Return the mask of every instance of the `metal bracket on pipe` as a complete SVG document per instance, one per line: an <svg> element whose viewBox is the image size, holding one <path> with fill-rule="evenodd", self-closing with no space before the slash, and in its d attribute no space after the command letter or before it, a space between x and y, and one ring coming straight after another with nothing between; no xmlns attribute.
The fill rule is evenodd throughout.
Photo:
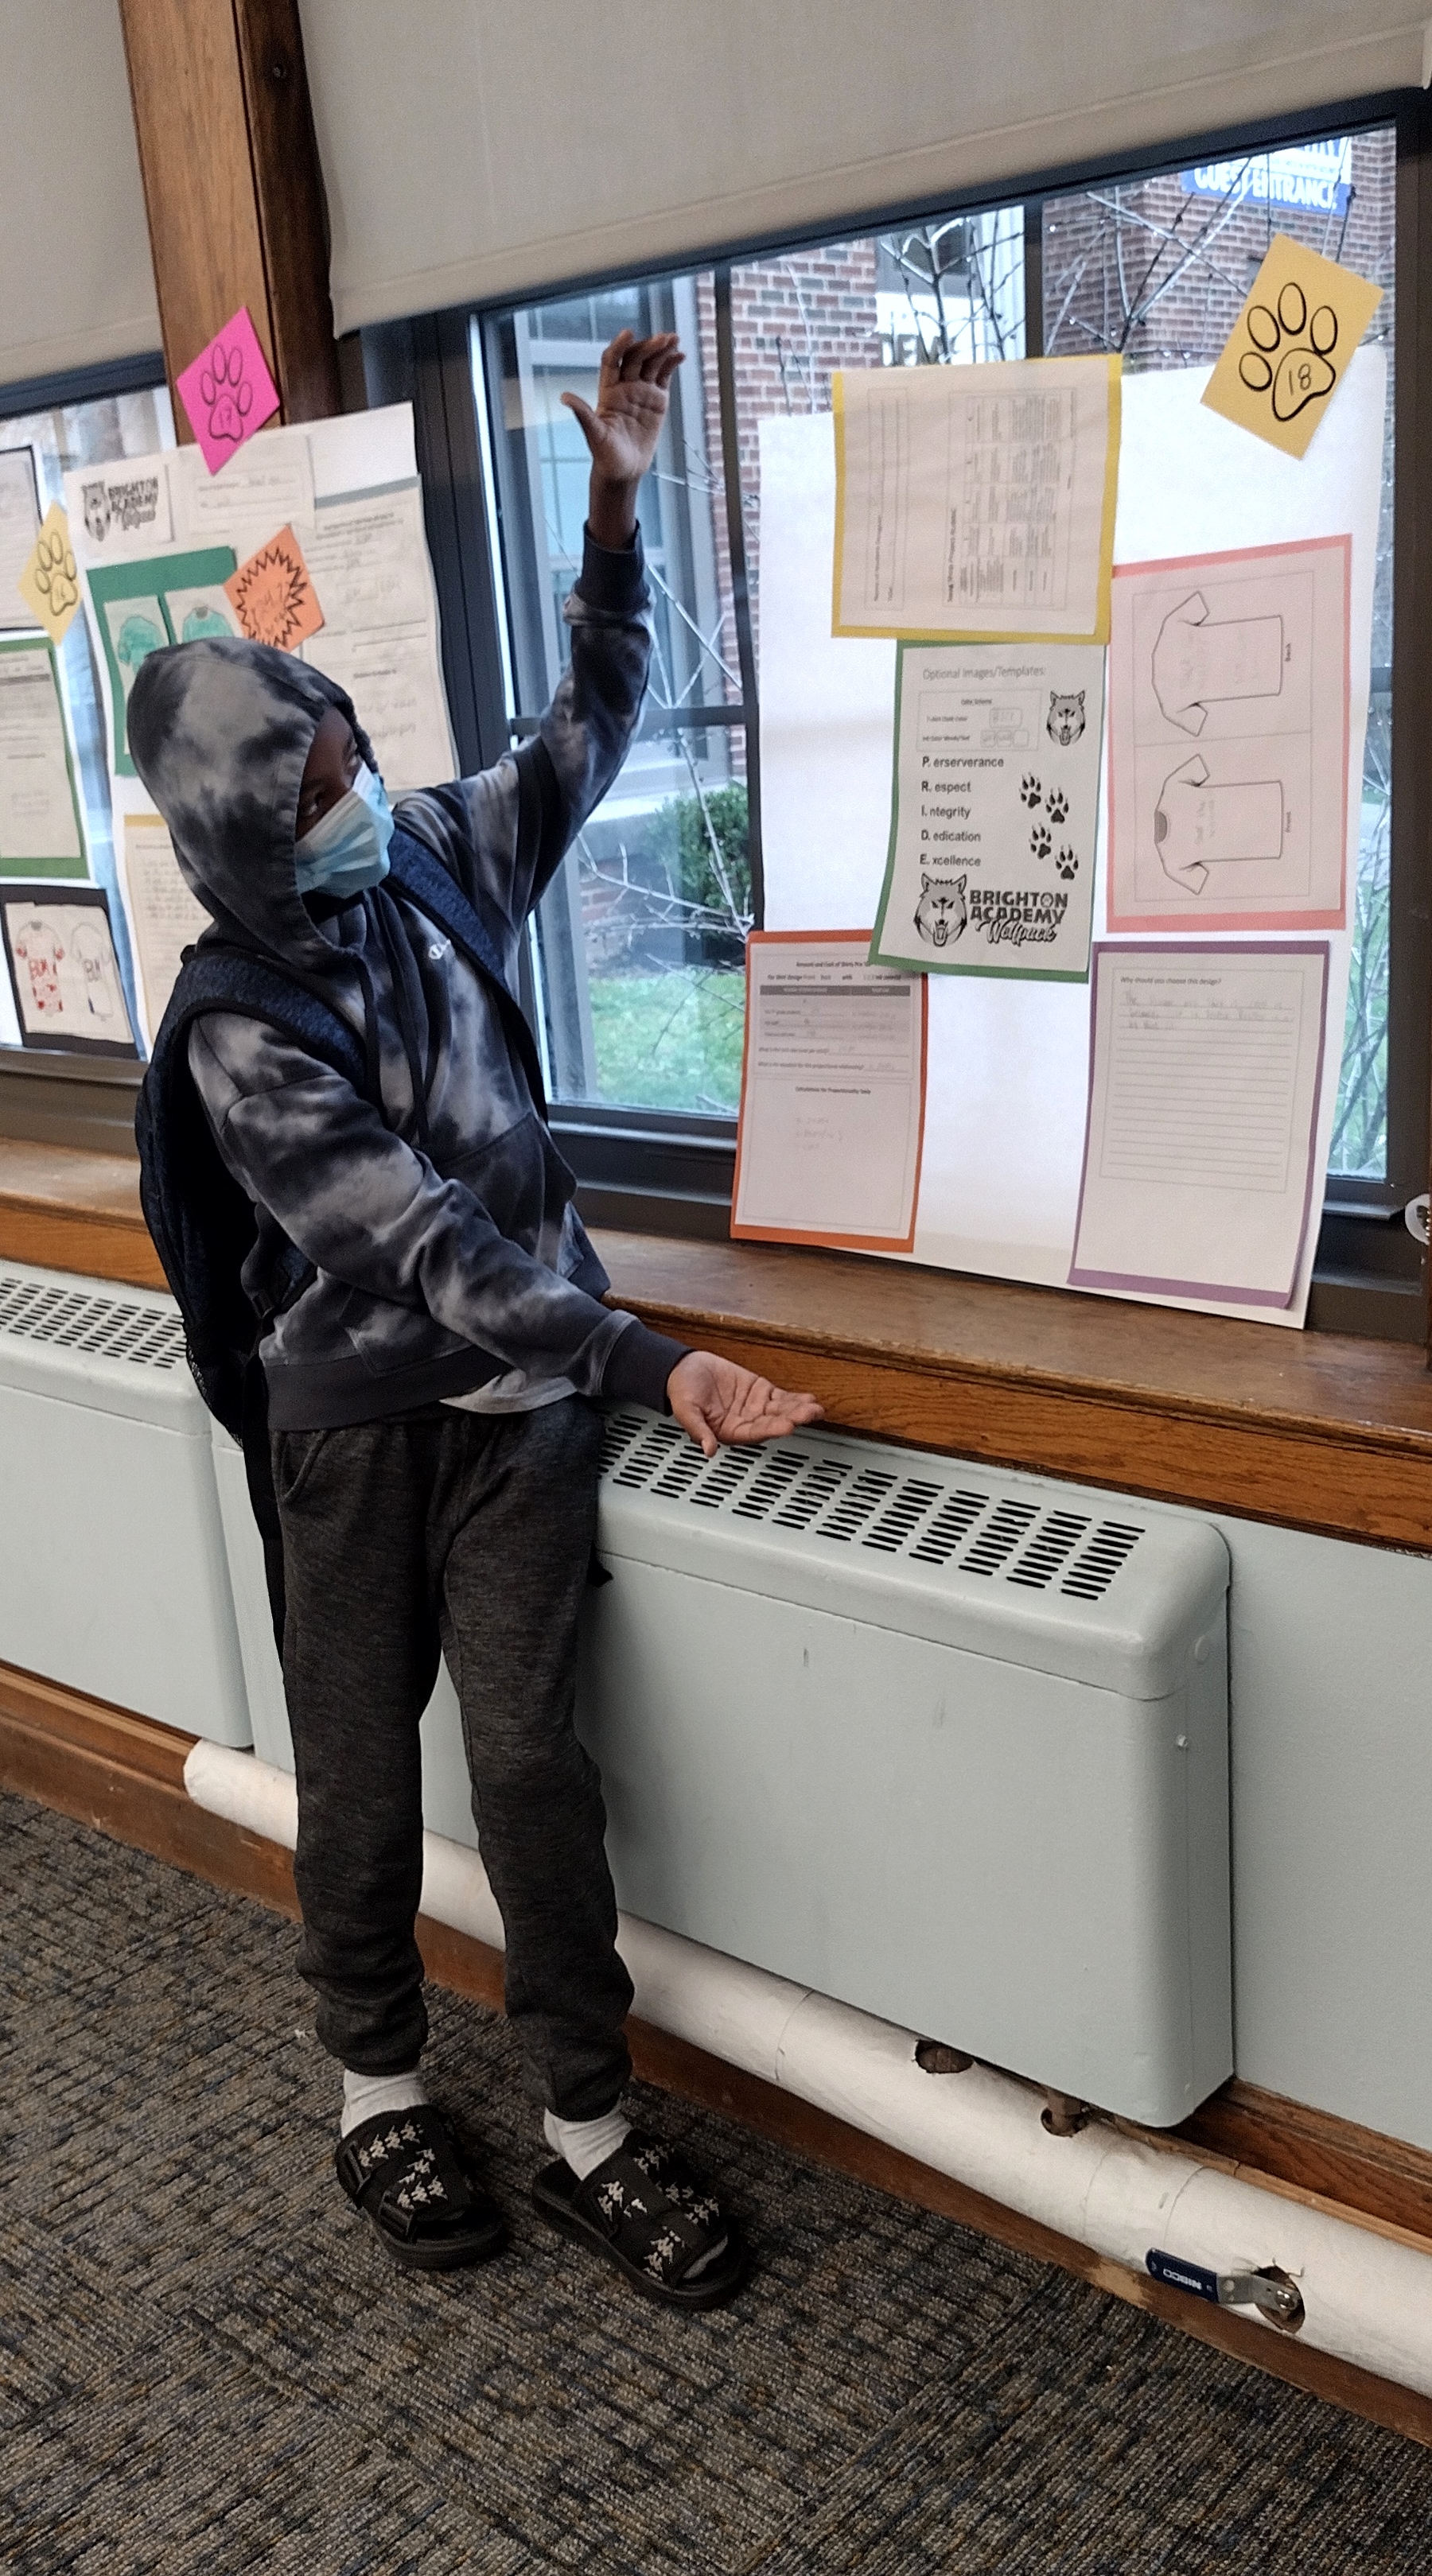
<svg viewBox="0 0 1432 2576"><path fill-rule="evenodd" d="M1154 2279L1226 2308L1255 2306L1271 2323L1286 2332L1296 2332L1305 2319L1301 2294L1289 2276L1272 2266L1222 2274L1155 2248L1146 2254L1146 2268Z"/></svg>

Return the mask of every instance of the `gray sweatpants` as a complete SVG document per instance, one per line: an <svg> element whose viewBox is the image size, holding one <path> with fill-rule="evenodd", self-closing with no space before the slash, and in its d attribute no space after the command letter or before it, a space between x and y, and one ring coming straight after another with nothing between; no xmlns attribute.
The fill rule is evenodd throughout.
<svg viewBox="0 0 1432 2576"><path fill-rule="evenodd" d="M614 2104L631 2069L622 2027L633 1989L615 1949L616 1916L598 1771L576 1740L573 1719L577 1622L594 1539L600 1422L594 1407L575 1397L529 1414L492 1418L436 1406L421 1415L345 1428L271 1435L288 1599L282 1664L296 1759L299 1815L295 1873L303 1918L300 1971L316 1991L318 2039L349 2068L377 2075L414 2066L428 2030L414 1925L422 1880L419 1721L434 1684L441 1646L459 1699L482 1856L505 1923L507 2010L524 2048L529 2088L541 2105L571 2120L598 2117Z"/></svg>

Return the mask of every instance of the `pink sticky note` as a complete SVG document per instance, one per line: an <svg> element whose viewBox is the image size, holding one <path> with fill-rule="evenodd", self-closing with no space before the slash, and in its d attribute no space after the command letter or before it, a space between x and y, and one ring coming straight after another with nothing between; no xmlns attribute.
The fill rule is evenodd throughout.
<svg viewBox="0 0 1432 2576"><path fill-rule="evenodd" d="M279 407L279 399L247 308L241 308L177 378L177 388L211 475L217 472Z"/></svg>

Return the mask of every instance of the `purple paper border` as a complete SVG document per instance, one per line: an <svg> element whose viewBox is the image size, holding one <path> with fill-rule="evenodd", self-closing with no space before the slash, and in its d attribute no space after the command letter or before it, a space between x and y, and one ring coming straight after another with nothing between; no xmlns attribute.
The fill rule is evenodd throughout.
<svg viewBox="0 0 1432 2576"><path fill-rule="evenodd" d="M1221 941L1209 947L1165 940L1127 941L1116 939L1093 943L1090 971L1090 1042L1085 1144L1071 1265L1066 1284L1079 1287L1129 1291L1283 1310L1293 1303L1310 1218L1325 1049L1331 942L1270 939L1255 941ZM1091 1145L1100 966L1103 956L1153 955L1172 960L1239 955L1320 956L1323 964L1319 1033L1303 1212L1287 1293L1221 1284L1080 1269L1077 1260Z"/></svg>

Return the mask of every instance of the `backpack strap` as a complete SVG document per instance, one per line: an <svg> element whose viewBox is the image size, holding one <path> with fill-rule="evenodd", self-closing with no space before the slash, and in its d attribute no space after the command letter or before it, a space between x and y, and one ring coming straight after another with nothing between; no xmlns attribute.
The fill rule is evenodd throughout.
<svg viewBox="0 0 1432 2576"><path fill-rule="evenodd" d="M480 973L493 994L508 1037L523 1068L535 1104L545 1124L548 1112L541 1062L532 1030L508 982L497 940L507 930L495 914L492 929L439 855L421 838L406 812L390 843L389 885L410 895ZM520 799L519 831L539 828L539 817L526 813L526 800ZM528 773L519 763L519 787Z"/></svg>

